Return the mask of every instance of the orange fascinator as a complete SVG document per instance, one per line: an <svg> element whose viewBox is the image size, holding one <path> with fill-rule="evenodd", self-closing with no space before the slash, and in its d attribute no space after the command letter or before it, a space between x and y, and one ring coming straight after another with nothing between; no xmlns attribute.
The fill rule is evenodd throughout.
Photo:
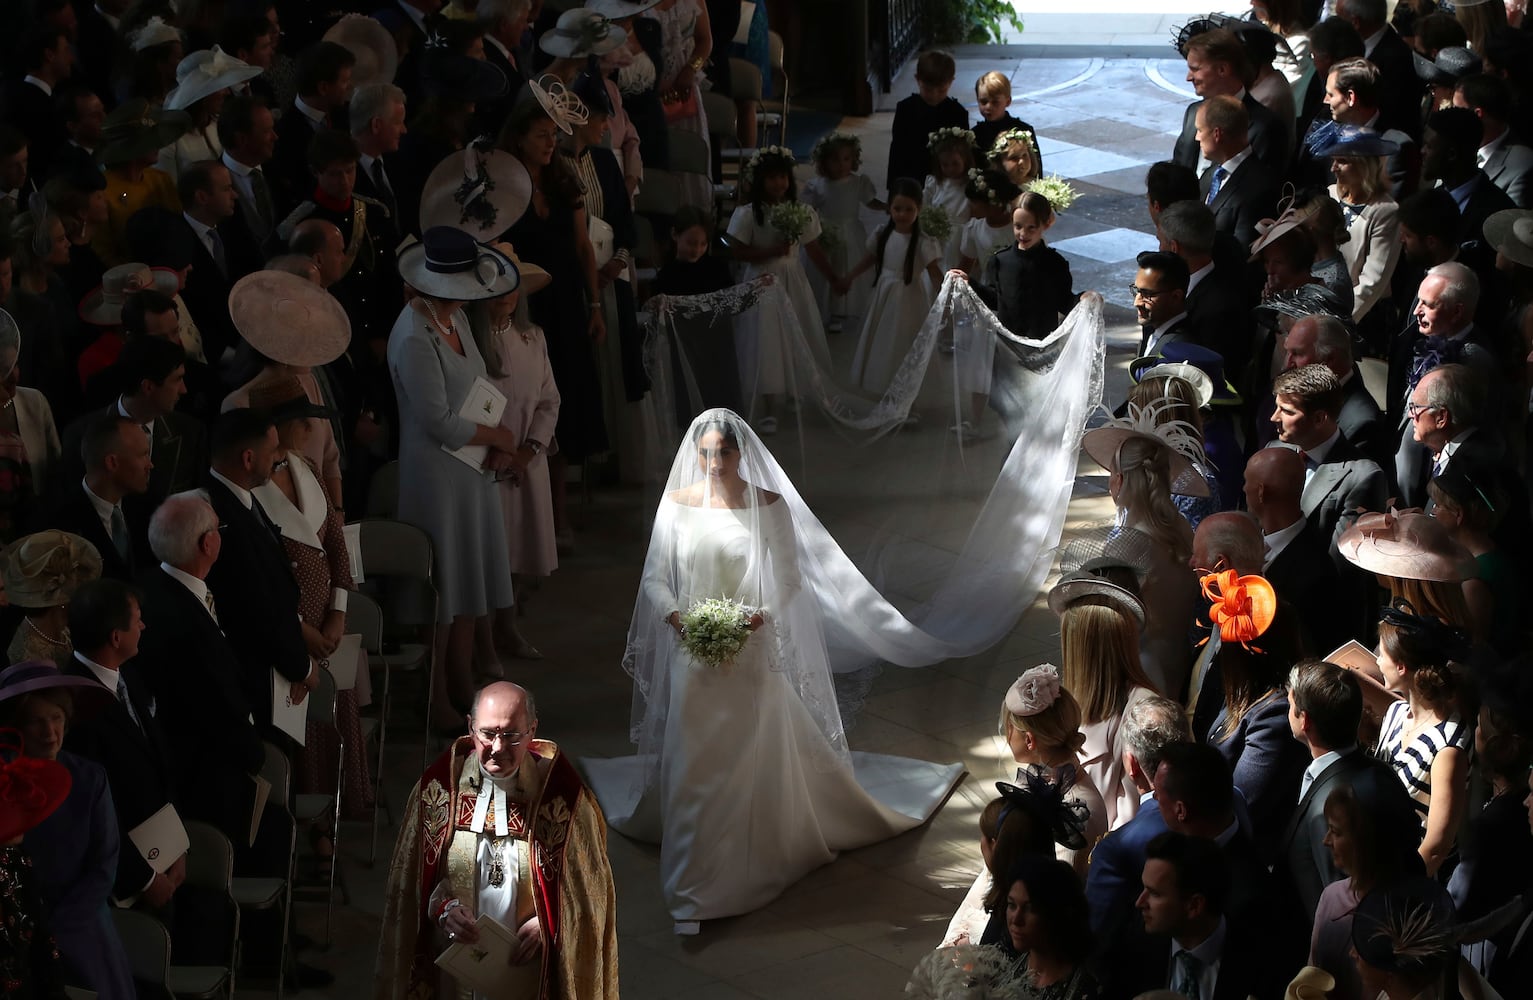
<svg viewBox="0 0 1533 1000"><path fill-rule="evenodd" d="M1266 632L1273 622L1277 605L1275 590L1267 580L1257 575L1240 576L1235 569L1204 575L1201 579L1202 593L1212 602L1209 612L1210 623L1218 628L1223 642L1238 643L1257 652L1249 643Z"/></svg>

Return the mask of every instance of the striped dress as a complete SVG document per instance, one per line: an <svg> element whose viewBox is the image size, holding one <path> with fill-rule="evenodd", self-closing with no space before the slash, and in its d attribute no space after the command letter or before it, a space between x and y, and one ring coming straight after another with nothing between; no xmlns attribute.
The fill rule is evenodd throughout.
<svg viewBox="0 0 1533 1000"><path fill-rule="evenodd" d="M1404 785L1425 828L1432 790L1431 769L1438 752L1447 747L1455 747L1465 751L1469 746L1469 732L1457 711L1444 720L1417 733L1408 745L1404 741L1410 718L1408 702L1400 701L1391 706L1384 717L1377 755L1392 766Z"/></svg>

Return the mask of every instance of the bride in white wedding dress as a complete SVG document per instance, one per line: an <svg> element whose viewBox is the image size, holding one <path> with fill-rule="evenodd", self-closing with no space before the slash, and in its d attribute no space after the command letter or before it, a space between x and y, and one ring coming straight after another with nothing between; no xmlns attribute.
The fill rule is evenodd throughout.
<svg viewBox="0 0 1533 1000"><path fill-rule="evenodd" d="M729 410L710 410L696 419L686 435L658 510L624 664L635 680L633 735L638 756L581 761L612 828L640 840L660 841L663 893L680 933L696 933L698 921L754 911L842 850L868 845L917 826L930 817L962 775L964 766L848 751L834 689L826 631L846 632L834 615L859 616L856 592L829 610L806 575L824 582L854 572L744 420ZM723 596L757 609L745 647L729 664L711 668L694 659L680 644L680 616L699 600Z"/></svg>

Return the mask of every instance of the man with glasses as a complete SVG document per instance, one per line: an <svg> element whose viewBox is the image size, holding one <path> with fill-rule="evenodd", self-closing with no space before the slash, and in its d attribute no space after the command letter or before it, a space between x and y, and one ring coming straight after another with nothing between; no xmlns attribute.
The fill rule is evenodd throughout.
<svg viewBox="0 0 1533 1000"><path fill-rule="evenodd" d="M1143 357L1157 355L1166 343L1196 340L1185 305L1189 272L1187 263L1175 253L1164 251L1145 251L1136 256L1137 270L1134 283L1130 288L1136 313L1142 331L1139 354Z"/></svg>
<svg viewBox="0 0 1533 1000"><path fill-rule="evenodd" d="M510 682L494 682L479 690L468 718L468 732L432 763L411 793L395 849L385 904L376 995L381 1000L424 1000L441 996L443 973L434 963L456 941L495 951L495 939L510 940L495 994L509 999L599 1000L618 997L615 890L606 851L606 822L599 807L570 762L553 742L536 738L537 716L532 693ZM459 983L479 997L487 992L477 983Z"/></svg>

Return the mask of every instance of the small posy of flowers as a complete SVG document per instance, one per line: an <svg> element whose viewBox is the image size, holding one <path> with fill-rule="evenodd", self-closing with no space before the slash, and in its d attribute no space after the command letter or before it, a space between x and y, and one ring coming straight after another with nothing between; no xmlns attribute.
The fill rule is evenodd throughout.
<svg viewBox="0 0 1533 1000"><path fill-rule="evenodd" d="M862 152L860 137L853 133L838 130L834 130L819 138L812 148L810 159L817 164L838 146L846 145L853 149L853 169L859 169L861 160Z"/></svg>
<svg viewBox="0 0 1533 1000"><path fill-rule="evenodd" d="M712 598L695 602L681 617L681 646L700 664L715 669L730 663L744 647L750 635L749 623L754 611L744 604L725 598Z"/></svg>
<svg viewBox="0 0 1533 1000"><path fill-rule="evenodd" d="M972 130L956 127L944 127L929 133L928 142L928 150L934 152L943 144L952 141L959 141L972 147L976 140L975 135Z"/></svg>
<svg viewBox="0 0 1533 1000"><path fill-rule="evenodd" d="M846 243L839 225L832 222L823 222L820 236L818 240L822 248L827 254L834 255L842 251Z"/></svg>
<svg viewBox="0 0 1533 1000"><path fill-rule="evenodd" d="M811 208L796 201L785 201L772 206L768 216L768 222L783 238L789 244L797 243L808 229L813 217Z"/></svg>
<svg viewBox="0 0 1533 1000"><path fill-rule="evenodd" d="M948 213L938 205L930 205L922 208L918 216L918 224L922 235L930 237L941 243L945 243L951 235L953 227L952 220Z"/></svg>
<svg viewBox="0 0 1533 1000"><path fill-rule="evenodd" d="M1078 192L1065 180L1057 175L1048 175L1029 182L1025 187L1026 190L1040 195L1047 199L1054 210L1060 212L1069 208L1078 197Z"/></svg>

